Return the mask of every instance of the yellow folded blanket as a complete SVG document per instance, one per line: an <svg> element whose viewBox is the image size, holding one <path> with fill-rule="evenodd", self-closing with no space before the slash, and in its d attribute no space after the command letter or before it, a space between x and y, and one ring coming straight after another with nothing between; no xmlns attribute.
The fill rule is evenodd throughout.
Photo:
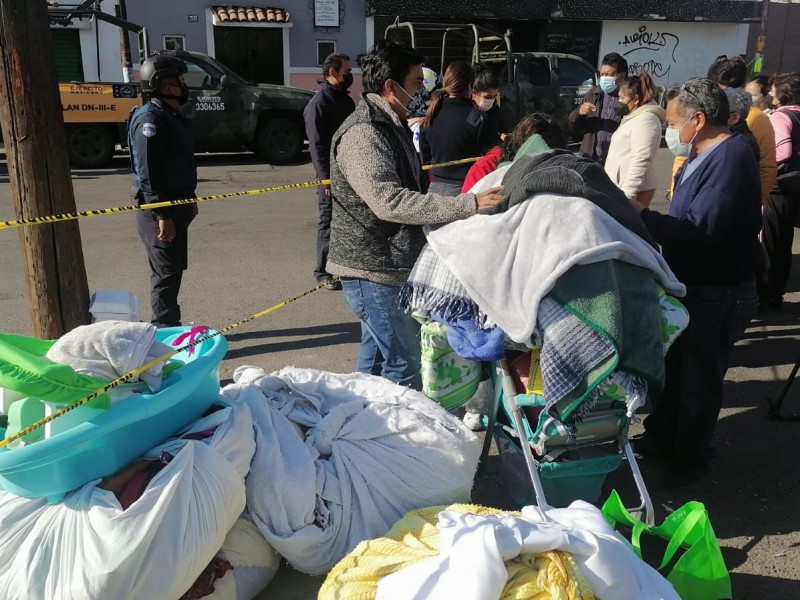
<svg viewBox="0 0 800 600"><path fill-rule="evenodd" d="M522 516L518 513L474 505L456 504L451 506L430 507L409 512L389 530L384 537L363 542L337 564L328 575L318 595L318 600L375 600L379 579L422 560L438 555L439 531L437 525L439 512L446 510L481 515L508 514ZM553 551L539 554L524 554L506 563L509 577L500 600L595 600L591 590L570 556L564 552Z"/></svg>

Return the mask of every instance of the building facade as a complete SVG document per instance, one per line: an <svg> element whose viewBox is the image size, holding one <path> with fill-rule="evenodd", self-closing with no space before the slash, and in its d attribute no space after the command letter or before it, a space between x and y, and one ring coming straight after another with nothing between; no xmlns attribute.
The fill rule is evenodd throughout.
<svg viewBox="0 0 800 600"><path fill-rule="evenodd" d="M748 37L760 19L761 2L746 0L641 0L633 3L614 0L474 0L468 3L458 0L415 1L405 0L366 0L366 13L373 26L374 39L383 38L385 28L396 20L450 23L474 23L499 33L510 31L513 52L561 52L579 55L595 66L607 52L618 52L627 58L632 74L644 69L654 76L656 83L667 86L706 73L709 65L717 56L748 53Z"/></svg>
<svg viewBox="0 0 800 600"><path fill-rule="evenodd" d="M259 83L275 83L316 90L323 59L332 52L341 52L354 58L366 50L367 34L363 0L288 0L280 7L261 5L223 5L205 0L129 0L127 8L128 20L147 26L152 49L181 49L209 54L246 79ZM356 68L353 94L360 92L360 74Z"/></svg>
<svg viewBox="0 0 800 600"><path fill-rule="evenodd" d="M250 81L316 89L324 56L336 50L354 58L355 80L352 92L355 97L361 90L356 58L384 36L385 28L397 20L449 23L473 23L500 33L510 31L513 51L561 52L579 55L595 66L603 55L614 50L627 58L632 73L647 69L658 84L667 86L703 74L716 56L751 53L763 3L751 0L641 0L635 3L612 0L409 0L283 0L283 6L251 5L220 5L208 0L127 0L127 20L147 26L151 49L180 49L207 53ZM92 19L74 19L66 25L51 21L60 69L85 80L118 80L121 76L118 28ZM765 71L794 68L800 54L791 50L800 42L790 34L794 8L789 0L771 1ZM417 39L417 44L435 69L438 63L441 39ZM96 0L93 5L113 15L115 0ZM136 62L136 41L131 37Z"/></svg>

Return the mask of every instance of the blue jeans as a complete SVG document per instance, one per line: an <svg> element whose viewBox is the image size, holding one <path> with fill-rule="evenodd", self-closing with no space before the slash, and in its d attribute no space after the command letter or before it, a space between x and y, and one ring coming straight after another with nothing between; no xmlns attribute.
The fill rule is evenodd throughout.
<svg viewBox="0 0 800 600"><path fill-rule="evenodd" d="M723 400L723 383L734 344L741 338L748 324L756 312L757 300L754 280L739 285L723 286L687 286L687 296L681 299L690 314L689 325L670 349L666 357L665 389L660 398L654 398L654 411L644 420L645 436L656 451L671 456L679 462L693 464L707 464L713 454L711 443Z"/></svg>
<svg viewBox="0 0 800 600"><path fill-rule="evenodd" d="M362 279L342 278L342 286L346 301L361 322L361 341L356 368L359 372L381 376L393 382L421 390L419 324L409 315L397 308L397 299L400 291L399 287L375 283Z"/></svg>

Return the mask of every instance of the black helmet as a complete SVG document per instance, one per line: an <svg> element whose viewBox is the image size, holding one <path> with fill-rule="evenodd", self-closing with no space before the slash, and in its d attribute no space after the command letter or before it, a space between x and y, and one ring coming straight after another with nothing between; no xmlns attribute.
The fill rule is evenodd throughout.
<svg viewBox="0 0 800 600"><path fill-rule="evenodd" d="M140 85L143 92L154 93L157 89L160 80L164 78L178 78L187 72L187 67L184 61L176 57L156 54L150 57L142 64L139 72L140 80Z"/></svg>

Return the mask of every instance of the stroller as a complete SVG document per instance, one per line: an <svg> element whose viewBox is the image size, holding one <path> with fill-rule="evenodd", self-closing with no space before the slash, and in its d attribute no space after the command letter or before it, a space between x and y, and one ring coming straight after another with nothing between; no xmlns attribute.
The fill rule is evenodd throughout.
<svg viewBox="0 0 800 600"><path fill-rule="evenodd" d="M570 407L559 414L560 420L544 409L544 397L540 393L519 393L507 358L492 363L491 379L494 386L494 404L490 413L480 465L484 465L492 440L496 440L501 457L501 471L517 473L523 461L535 495L530 495L530 488L521 481L514 482L508 491L519 504L535 503L545 511L550 505L548 499L558 506L565 506L576 499L598 502L605 477L619 467L623 459L627 461L640 496L640 505L629 510L642 516L644 521L651 526L654 522L653 505L628 439L629 418L627 404L612 392L605 392L575 425L569 427L563 422L581 407ZM535 369L531 367L528 380L528 392L535 386ZM536 365L534 349L531 364Z"/></svg>
<svg viewBox="0 0 800 600"><path fill-rule="evenodd" d="M630 418L650 391L657 392L664 384L664 357L670 344L688 324L688 312L673 296L686 291L649 239L643 224L631 214L628 201L593 162L576 161L556 151L525 158L510 168L522 181L505 182L526 198L500 214L475 217L427 232L427 242L399 296L400 309L447 324L447 342L462 359L491 362L495 394L483 455L487 455L493 438L497 437L502 457L515 454L525 463L539 506L568 504L568 499L598 500L604 477L627 459L642 499L637 511L652 523L652 504L627 439ZM514 344L524 351L540 347L547 393L521 393L512 382L507 349ZM575 182L596 171L589 185L598 194L608 194L608 206L614 206L613 215L587 199L560 194L558 185L543 191L535 185L549 186L531 175L546 162L556 175L572 171ZM465 372L457 362L436 365L448 352L439 348L428 370L452 371L453 392L467 390ZM605 393L615 385L624 390L621 398ZM423 392L426 359L423 347ZM504 176L498 169L492 183ZM515 498L520 505L534 500Z"/></svg>
<svg viewBox="0 0 800 600"><path fill-rule="evenodd" d="M688 313L681 303L653 283L648 272L625 263L607 261L593 265L578 265L565 274L554 289L568 297L572 289L578 300L571 303L549 295L541 301L531 345L506 336L505 347L490 364L494 395L482 456L484 466L493 438L500 449L501 478L517 505L536 503L540 506L566 506L575 499L597 502L607 475L619 468L623 460L629 464L641 502L630 510L652 524L654 516L652 503L627 438L631 416L643 405L649 390L658 389L659 380L663 383L663 359L669 347L688 324ZM535 494L524 495L532 488L518 473L527 471ZM540 363L535 354L540 353L541 369L531 367ZM531 357L524 366L518 363L527 356ZM527 382L522 386L522 373L527 373ZM641 290L640 294L630 293L628 289Z"/></svg>

